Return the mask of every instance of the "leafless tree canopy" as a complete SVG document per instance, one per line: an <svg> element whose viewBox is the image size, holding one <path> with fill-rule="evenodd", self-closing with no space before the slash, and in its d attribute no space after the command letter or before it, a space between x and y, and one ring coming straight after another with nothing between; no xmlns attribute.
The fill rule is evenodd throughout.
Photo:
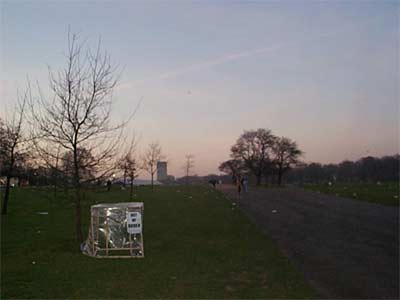
<svg viewBox="0 0 400 300"><path fill-rule="evenodd" d="M90 153L90 163L92 167L96 167L96 177L102 177L111 173L115 166L115 159L121 141L122 129L125 123L115 125L111 123L112 92L117 82L116 70L111 63L110 56L101 49L101 42L99 41L94 52L83 42L79 40L76 34L69 34L65 68L55 71L49 67L50 87L53 97L44 97L39 88L40 97L31 102L32 135L35 139L35 145L42 158L49 164L60 159L72 157L73 167L73 185L76 192L74 199L77 211L77 237L81 242L82 238L80 227L80 205L81 197L80 190L83 178L80 155ZM58 145L65 149L60 153L71 152L70 156L64 154L60 156L55 154Z"/></svg>
<svg viewBox="0 0 400 300"><path fill-rule="evenodd" d="M230 175L233 177L236 177L237 175L242 173L246 171L245 166L242 160L231 159L221 163L219 167L219 169L220 171Z"/></svg>
<svg viewBox="0 0 400 300"><path fill-rule="evenodd" d="M247 168L255 175L257 179L257 183L260 184L262 176L266 173L267 169L271 167L272 152L272 148L275 142L276 138L271 132L270 130L262 129L257 129L259 130L246 131L240 136L236 143L231 149L231 154L232 158L238 160L242 160Z"/></svg>
<svg viewBox="0 0 400 300"><path fill-rule="evenodd" d="M100 39L94 52L89 49L84 49L85 43L79 41L76 34L68 34L68 51L66 57L66 67L56 72L49 68L50 86L53 95L52 99L44 97L41 92L37 102L32 104L33 112L33 134L36 138L37 145L41 152L51 157L55 155L48 148L55 144L61 145L65 150L78 153L77 149L85 149L93 155L96 161L104 166L113 158L116 150L121 132L122 124L112 125L110 121L112 98L112 93L117 81L116 69L112 67L109 55L101 50Z"/></svg>
<svg viewBox="0 0 400 300"><path fill-rule="evenodd" d="M189 176L192 175L192 171L194 168L194 156L191 154L189 154L185 156L185 163L184 168L187 181L188 179L189 181Z"/></svg>
<svg viewBox="0 0 400 300"><path fill-rule="evenodd" d="M133 137L129 146L123 153L122 157L119 159L118 164L118 168L123 172L124 182L124 186L126 186L126 179L129 178L130 182L130 198L132 201L133 197L133 183L134 179L138 176L138 166L136 156L136 147L137 143L136 142L135 137Z"/></svg>
<svg viewBox="0 0 400 300"><path fill-rule="evenodd" d="M154 187L153 182L154 184L154 175L157 170L157 162L163 159L163 157L161 147L158 142L153 142L148 145L148 146L142 158L142 169L143 169L149 173L151 177L151 184L152 188Z"/></svg>
<svg viewBox="0 0 400 300"><path fill-rule="evenodd" d="M283 174L286 172L298 163L300 156L304 153L298 149L297 143L285 137L281 137L276 139L276 141L273 147L274 158L273 162L275 167L278 178L278 184L281 185L282 179Z"/></svg>
<svg viewBox="0 0 400 300"><path fill-rule="evenodd" d="M272 134L270 130L261 128L256 130L245 131L231 148L231 155L232 159L224 162L219 167L220 171L236 176L242 172L251 173L255 176L258 184L260 184L263 177L274 179L276 175L278 184L281 185L283 174L298 163L303 152L298 148L297 143L285 137L278 137Z"/></svg>
<svg viewBox="0 0 400 300"><path fill-rule="evenodd" d="M10 182L13 175L16 164L26 156L27 140L23 135L22 129L26 104L28 96L28 91L27 89L23 95L18 94L17 104L11 117L11 118L4 121L0 120L0 168L5 170L6 178L5 192L2 201L2 214L7 214L8 205L10 190Z"/></svg>

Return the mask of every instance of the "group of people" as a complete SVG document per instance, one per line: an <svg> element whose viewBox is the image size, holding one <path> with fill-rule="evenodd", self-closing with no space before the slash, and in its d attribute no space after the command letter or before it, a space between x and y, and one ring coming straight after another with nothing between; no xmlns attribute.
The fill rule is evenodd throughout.
<svg viewBox="0 0 400 300"><path fill-rule="evenodd" d="M237 188L238 196L240 197L243 190L246 194L248 191L248 181L247 177L243 176L239 174L238 174L236 175L235 176L235 181Z"/></svg>

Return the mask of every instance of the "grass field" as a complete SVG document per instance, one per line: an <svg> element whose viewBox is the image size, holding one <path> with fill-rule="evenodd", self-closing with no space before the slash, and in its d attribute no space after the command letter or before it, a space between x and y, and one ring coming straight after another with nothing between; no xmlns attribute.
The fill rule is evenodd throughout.
<svg viewBox="0 0 400 300"><path fill-rule="evenodd" d="M78 251L74 236L74 211L65 194L55 198L50 191L40 191L32 189L14 189L10 201L9 214L2 218L1 239L1 298L31 299L36 298L87 298L106 299L129 298L316 298L316 294L282 254L274 243L251 224L238 209L232 210L230 203L218 192L205 187L161 187L152 192L145 186L137 191L136 201L143 201L145 206L144 219L144 235L145 259L98 259L85 256ZM128 200L128 191L115 190L110 192L87 192L83 215L85 234L88 226L90 205L99 202L120 202ZM40 215L40 211L47 211L49 215Z"/></svg>
<svg viewBox="0 0 400 300"><path fill-rule="evenodd" d="M364 184L351 183L347 184L341 183L335 183L330 186L326 184L307 184L303 185L304 188L323 193L333 194L338 196L351 198L359 200L364 201L386 205L395 206L399 206L399 184L397 183L368 184L362 183Z"/></svg>

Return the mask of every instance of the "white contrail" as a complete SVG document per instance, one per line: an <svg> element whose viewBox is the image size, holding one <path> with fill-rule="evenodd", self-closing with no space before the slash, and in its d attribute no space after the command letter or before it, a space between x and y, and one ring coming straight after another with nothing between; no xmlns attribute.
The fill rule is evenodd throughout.
<svg viewBox="0 0 400 300"><path fill-rule="evenodd" d="M149 81L167 79L179 76L188 73L205 69L231 61L236 60L247 57L258 55L263 53L281 48L283 45L273 46L261 48L253 50L249 50L238 53L226 55L215 59L209 60L186 66L177 69L172 71L168 71L160 74L156 76L135 81L123 83L117 86L117 89L123 89L128 88L134 85L141 84Z"/></svg>
<svg viewBox="0 0 400 300"><path fill-rule="evenodd" d="M298 44L293 42L291 43L283 43L276 45L255 49L227 55L217 58L189 65L170 71L168 71L152 77L120 84L117 88L122 89L146 82L156 80L173 78L184 74L205 69L232 61L244 58L251 57L259 55L293 45ZM326 34L313 38L313 39L326 37L331 35L330 34Z"/></svg>
<svg viewBox="0 0 400 300"><path fill-rule="evenodd" d="M214 59L187 66L173 71L167 72L156 77L159 79L165 79L173 77L194 71L196 71L210 68L210 67L226 63L230 61L236 60L265 53L266 52L278 49L282 47L282 45L277 46L273 46L261 48L253 50L249 50L245 51L239 53L231 54Z"/></svg>

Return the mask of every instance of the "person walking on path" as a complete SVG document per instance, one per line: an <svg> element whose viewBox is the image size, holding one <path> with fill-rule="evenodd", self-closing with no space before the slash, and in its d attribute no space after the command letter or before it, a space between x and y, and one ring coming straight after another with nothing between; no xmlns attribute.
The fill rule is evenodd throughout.
<svg viewBox="0 0 400 300"><path fill-rule="evenodd" d="M241 196L242 186L241 177L240 175L236 175L236 183L238 195L239 199Z"/></svg>
<svg viewBox="0 0 400 300"><path fill-rule="evenodd" d="M241 184L244 192L247 193L248 191L248 181L246 177L243 177L241 180Z"/></svg>

